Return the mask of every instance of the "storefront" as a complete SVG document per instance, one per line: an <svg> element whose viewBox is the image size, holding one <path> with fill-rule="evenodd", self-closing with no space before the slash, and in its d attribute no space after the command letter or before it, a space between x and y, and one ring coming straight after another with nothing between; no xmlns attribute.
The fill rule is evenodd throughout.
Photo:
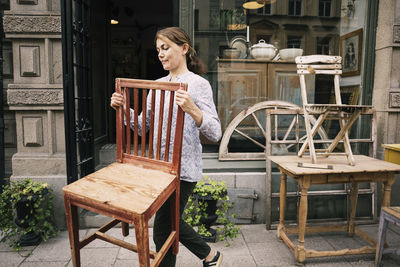
<svg viewBox="0 0 400 267"><path fill-rule="evenodd" d="M224 132L238 113L258 103L278 100L301 105L298 79L294 59L282 60L277 54L269 60L258 60L250 57L249 48L263 40L279 49L300 48L304 55L323 54L344 56L344 74L340 82L345 101L356 104L373 104L375 57L375 34L379 9L377 1L339 0L284 0L268 1L256 9L243 9L244 0L163 1L155 6L153 2L121 1L49 1L27 1L12 1L10 11L6 11L4 17L5 44L3 49L5 57L4 82L7 95L5 140L6 158L11 166L6 166L6 171L14 178L30 177L47 180L59 187L112 160L114 137L114 111L108 107L108 99L114 89L113 82L115 77L154 79L166 74L160 67L154 47L154 34L158 28L168 26L181 26L192 36L195 48L208 67L206 77L212 85L215 100ZM217 179L225 179L230 188L251 188L259 198L251 203L254 215L249 222L274 223L277 217L276 195L278 191L276 170L272 169L272 179L265 184L265 138L254 130L257 126L254 121L247 119L242 122L249 132L243 132L262 146L235 132L230 137L225 149L233 153L256 153L255 161L227 157L218 159L219 144L213 144L204 140L205 171ZM343 220L347 218L348 204L347 197L348 187L314 188L315 194L310 203L313 207L315 219ZM318 104L331 102L332 88L323 76L310 81L309 97ZM359 203L362 207L359 218L369 220L376 216L376 192L373 186L365 185ZM365 137L370 129L367 121L360 121L351 132L354 137ZM298 194L296 185L292 184L288 206L294 219ZM241 52L236 58L227 58L226 51L233 47ZM395 86L388 86L395 100L399 90ZM255 114L261 125L265 125L265 115ZM391 3L395 11L399 1L379 1ZM323 202L329 202L329 209L320 208ZM396 50L397 41L393 39L390 48ZM394 100L394 112L399 111ZM58 203L62 208L61 193ZM359 152L366 153L366 149L360 148ZM267 212L265 206L272 206Z"/></svg>

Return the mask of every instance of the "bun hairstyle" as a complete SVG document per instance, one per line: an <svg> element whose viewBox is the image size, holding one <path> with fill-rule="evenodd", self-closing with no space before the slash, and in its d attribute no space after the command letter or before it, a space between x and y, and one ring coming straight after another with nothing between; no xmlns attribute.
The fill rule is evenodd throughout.
<svg viewBox="0 0 400 267"><path fill-rule="evenodd" d="M197 53L193 47L190 38L186 32L182 29L178 27L169 27L158 30L155 37L155 42L159 37L164 37L168 39L178 45L181 46L187 43L189 47L187 54L186 53L187 66L189 70L197 74L201 75L207 72L206 66L202 60L197 56Z"/></svg>

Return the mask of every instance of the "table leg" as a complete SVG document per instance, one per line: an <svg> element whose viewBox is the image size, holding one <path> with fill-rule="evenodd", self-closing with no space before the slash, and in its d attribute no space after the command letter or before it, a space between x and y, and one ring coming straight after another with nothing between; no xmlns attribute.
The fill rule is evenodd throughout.
<svg viewBox="0 0 400 267"><path fill-rule="evenodd" d="M295 249L295 255L297 262L304 262L306 258L305 254L304 241L306 226L307 217L308 209L308 190L310 186L310 182L311 180L309 176L304 177L300 179L301 192L301 196L298 215L298 221L299 219L298 228L298 244Z"/></svg>
<svg viewBox="0 0 400 267"><path fill-rule="evenodd" d="M350 193L350 216L348 224L348 236L352 236L354 235L355 227L355 221L356 211L358 196L358 183L354 182L353 181Z"/></svg>
<svg viewBox="0 0 400 267"><path fill-rule="evenodd" d="M384 182L383 183L384 190L383 194L382 207L385 206L390 206L391 192L391 187L394 182L394 174L388 174L388 179Z"/></svg>
<svg viewBox="0 0 400 267"><path fill-rule="evenodd" d="M287 176L285 173L281 172L281 176L280 193L280 220L279 225L277 231L277 235L279 240L282 240L280 236L280 232L283 231L284 225L285 212L286 204L287 184Z"/></svg>

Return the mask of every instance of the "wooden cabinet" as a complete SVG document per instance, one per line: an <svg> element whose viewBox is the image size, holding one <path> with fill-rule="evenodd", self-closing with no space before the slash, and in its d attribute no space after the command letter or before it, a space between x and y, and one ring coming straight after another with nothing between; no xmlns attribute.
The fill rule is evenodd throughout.
<svg viewBox="0 0 400 267"><path fill-rule="evenodd" d="M300 86L295 63L283 61L263 61L251 59L235 59L231 60L223 59L218 59L218 101L217 108L223 130L225 130L227 126L234 117L243 110L261 101L274 100L280 100L302 105L300 91ZM309 94L309 103L314 102L314 86L308 86L310 89ZM309 79L306 83L314 84L313 80Z"/></svg>

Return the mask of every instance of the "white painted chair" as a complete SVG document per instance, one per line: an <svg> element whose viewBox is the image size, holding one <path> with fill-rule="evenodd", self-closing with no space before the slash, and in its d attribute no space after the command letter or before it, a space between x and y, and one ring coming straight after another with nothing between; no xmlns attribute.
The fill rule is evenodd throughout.
<svg viewBox="0 0 400 267"><path fill-rule="evenodd" d="M317 163L317 154L327 156L334 154L339 154L346 155L349 164L354 166L355 162L349 140L348 133L351 127L363 111L371 108L371 106L361 105L350 105L342 104L339 82L340 76L342 73L342 58L339 56L315 55L305 56L296 57L297 71L300 78L300 87L304 111L305 125L307 136L306 140L299 151L298 156L302 158L308 147L313 164ZM307 100L307 91L305 79L305 75L317 75L315 74L330 75L334 75L334 91L336 104L310 104ZM313 138L325 120L339 120L340 130L327 148L315 149ZM334 150L341 140L343 142L345 153L333 153ZM312 127L310 123L310 119L312 115L319 117Z"/></svg>

